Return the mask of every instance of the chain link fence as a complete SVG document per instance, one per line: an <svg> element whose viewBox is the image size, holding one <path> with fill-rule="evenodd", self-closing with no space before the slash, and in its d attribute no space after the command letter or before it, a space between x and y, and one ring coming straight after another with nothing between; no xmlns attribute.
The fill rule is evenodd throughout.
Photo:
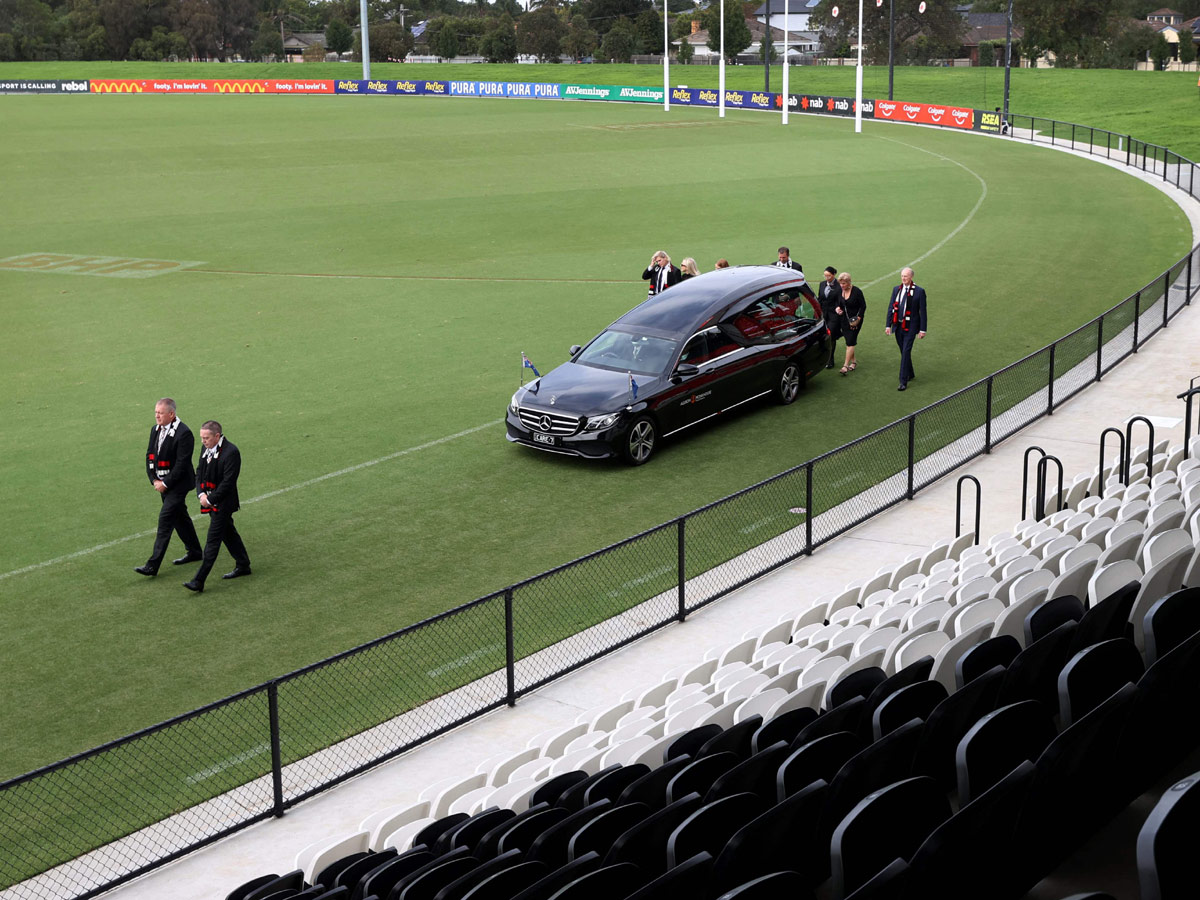
<svg viewBox="0 0 1200 900"><path fill-rule="evenodd" d="M1200 279L1199 245L1150 285L1055 343L924 409L729 497L598 552L233 697L0 785L0 900L61 900L90 897L265 817L282 815L289 806L534 689L673 621L819 546L905 499L1014 434L1107 373L1190 302ZM1012 134L1105 155L1193 192L1196 165L1161 148L1098 129L1014 116Z"/></svg>

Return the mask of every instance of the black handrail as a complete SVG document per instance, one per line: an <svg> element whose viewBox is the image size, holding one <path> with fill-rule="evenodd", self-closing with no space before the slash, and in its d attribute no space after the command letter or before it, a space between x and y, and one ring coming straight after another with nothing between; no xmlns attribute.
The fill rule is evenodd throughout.
<svg viewBox="0 0 1200 900"><path fill-rule="evenodd" d="M1100 439L1098 471L1099 482L1098 491L1098 497L1103 500L1107 479L1105 467L1105 450L1106 438L1108 434L1115 434L1119 441L1119 451L1115 473L1124 485L1125 473L1127 468L1126 451L1126 443L1124 433L1114 427L1107 427L1101 432Z"/></svg>
<svg viewBox="0 0 1200 900"><path fill-rule="evenodd" d="M1052 455L1045 455L1037 461L1037 491L1035 520L1040 521L1046 517L1045 496L1048 464L1052 462L1056 465L1058 472L1057 511L1063 510L1064 469L1060 459Z"/></svg>
<svg viewBox="0 0 1200 900"><path fill-rule="evenodd" d="M955 537L958 538L961 534L962 487L964 481L970 481L974 483L976 489L975 502L975 513L974 544L978 545L980 541L981 519L981 486L978 478L969 474L964 474L957 480L956 491Z"/></svg>
<svg viewBox="0 0 1200 900"><path fill-rule="evenodd" d="M1028 470L1030 454L1036 451L1041 454L1039 461L1047 455L1044 449L1036 445L1032 445L1024 451L1022 465L1022 487L1020 517L1023 520L1025 516L1026 509L1028 505Z"/></svg>
<svg viewBox="0 0 1200 900"><path fill-rule="evenodd" d="M1130 484L1133 460L1132 441L1132 430L1135 422L1143 422L1147 427L1149 436L1147 448L1146 464L1148 478L1153 475L1153 466L1155 439L1155 431L1153 423L1145 416L1137 415L1130 418L1127 423L1125 432L1126 454L1125 483Z"/></svg>
<svg viewBox="0 0 1200 900"><path fill-rule="evenodd" d="M1200 387L1195 386L1199 375L1191 379L1188 390L1178 395L1177 398L1185 400L1185 425L1183 449L1183 458L1188 460L1190 453L1190 446L1192 435L1192 401L1195 396L1200 393Z"/></svg>

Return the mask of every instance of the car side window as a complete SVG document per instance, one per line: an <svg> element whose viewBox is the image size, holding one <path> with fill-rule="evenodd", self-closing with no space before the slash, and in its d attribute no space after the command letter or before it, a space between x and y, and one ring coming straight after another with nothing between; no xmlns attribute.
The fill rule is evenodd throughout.
<svg viewBox="0 0 1200 900"><path fill-rule="evenodd" d="M678 362L700 366L718 357L738 349L738 344L726 335L718 327L712 327L699 332L688 340Z"/></svg>
<svg viewBox="0 0 1200 900"><path fill-rule="evenodd" d="M814 312L797 289L777 291L760 299L734 314L729 323L751 343L772 343L794 337L798 329L812 320Z"/></svg>

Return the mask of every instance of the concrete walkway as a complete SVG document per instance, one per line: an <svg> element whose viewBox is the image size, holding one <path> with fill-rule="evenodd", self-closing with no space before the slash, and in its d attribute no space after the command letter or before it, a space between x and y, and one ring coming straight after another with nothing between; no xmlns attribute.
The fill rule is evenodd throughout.
<svg viewBox="0 0 1200 900"><path fill-rule="evenodd" d="M291 871L296 853L311 842L355 831L364 816L386 807L415 801L421 789L443 778L469 775L484 758L522 749L531 734L570 723L584 710L618 701L631 688L656 684L664 672L680 664L701 659L706 648L727 645L752 627L772 625L785 613L797 614L816 598L954 534L955 481L961 473L973 474L982 484L982 535L1010 528L1019 518L1022 452L1033 443L1063 460L1067 484L1073 475L1096 466L1100 431L1107 426L1121 427L1135 413L1153 418L1157 436L1178 445L1183 439L1183 404L1176 397L1200 371L1200 310L1188 307L1136 354L1095 385L969 465L844 536L690 617L521 699L516 707L490 714L294 808L280 819L260 823L104 895L115 900L149 900L171 895L176 900L213 900L258 874ZM1195 243L1200 241L1200 204L1150 176L1141 176L1167 192L1190 215ZM20 897L18 886L0 895Z"/></svg>

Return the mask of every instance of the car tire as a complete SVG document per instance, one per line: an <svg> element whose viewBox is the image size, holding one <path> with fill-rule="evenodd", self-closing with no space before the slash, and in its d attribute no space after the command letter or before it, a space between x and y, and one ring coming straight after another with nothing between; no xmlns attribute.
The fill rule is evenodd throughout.
<svg viewBox="0 0 1200 900"><path fill-rule="evenodd" d="M654 421L650 416L643 415L634 420L626 434L622 446L622 457L627 464L634 466L642 465L649 461L656 447L657 441L657 433Z"/></svg>
<svg viewBox="0 0 1200 900"><path fill-rule="evenodd" d="M803 379L799 364L793 361L788 363L784 368L777 383L775 391L778 402L783 405L789 405L797 399L802 385Z"/></svg>

